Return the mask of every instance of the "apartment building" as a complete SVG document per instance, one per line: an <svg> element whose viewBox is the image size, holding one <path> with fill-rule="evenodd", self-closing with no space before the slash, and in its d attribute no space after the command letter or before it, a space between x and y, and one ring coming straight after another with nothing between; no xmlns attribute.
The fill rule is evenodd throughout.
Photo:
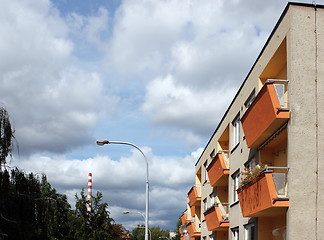
<svg viewBox="0 0 324 240"><path fill-rule="evenodd" d="M187 208L181 217L182 225L180 229L183 239L223 240L228 239L263 240L274 239L307 240L324 239L324 127L324 6L312 4L288 3L279 20L258 57L195 165L195 182L189 191Z"/></svg>

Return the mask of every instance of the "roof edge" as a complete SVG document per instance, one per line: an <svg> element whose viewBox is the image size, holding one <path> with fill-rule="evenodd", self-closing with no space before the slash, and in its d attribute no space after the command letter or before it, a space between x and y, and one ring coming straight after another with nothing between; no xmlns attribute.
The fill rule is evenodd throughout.
<svg viewBox="0 0 324 240"><path fill-rule="evenodd" d="M268 45L278 27L282 21L288 10L291 5L296 6L312 7L319 8L324 8L324 5L320 5L307 3L295 2L288 2L282 13L279 18L275 26L271 32L266 42L260 52L251 68L243 82L237 92L230 104L216 128L206 145L203 151L195 164L196 167L198 163L205 152L207 147L216 133L223 122L229 111L246 82L255 66L263 53Z"/></svg>

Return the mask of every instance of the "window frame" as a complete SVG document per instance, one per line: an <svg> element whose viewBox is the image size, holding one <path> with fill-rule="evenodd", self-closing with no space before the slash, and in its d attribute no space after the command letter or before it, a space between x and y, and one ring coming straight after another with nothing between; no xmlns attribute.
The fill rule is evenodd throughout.
<svg viewBox="0 0 324 240"><path fill-rule="evenodd" d="M210 206L208 207L211 207L215 205L215 198L214 189L210 195L209 193L209 198L210 202L209 200Z"/></svg>
<svg viewBox="0 0 324 240"><path fill-rule="evenodd" d="M208 210L208 203L207 198L204 198L203 201L203 208L204 212Z"/></svg>
<svg viewBox="0 0 324 240"><path fill-rule="evenodd" d="M204 167L204 174L203 172L204 178L204 183L208 182L208 174L207 170L208 166L208 160L206 160L203 165Z"/></svg>
<svg viewBox="0 0 324 240"><path fill-rule="evenodd" d="M232 235L232 240L239 240L239 227L236 227L231 229Z"/></svg>
<svg viewBox="0 0 324 240"><path fill-rule="evenodd" d="M240 114L238 113L232 122L232 130L233 128L232 137L232 150L233 150L239 145L240 141L241 134L240 133L241 129L240 122Z"/></svg>
<svg viewBox="0 0 324 240"><path fill-rule="evenodd" d="M245 168L250 170L254 168L258 165L258 158L257 160L256 155L253 155L248 161L244 163Z"/></svg>
<svg viewBox="0 0 324 240"><path fill-rule="evenodd" d="M236 190L237 190L240 182L240 169L239 169L236 171L231 175L233 185L232 183L232 204L237 203L239 201L238 196L238 194Z"/></svg>
<svg viewBox="0 0 324 240"><path fill-rule="evenodd" d="M251 106L256 96L255 91L255 90L254 88L245 102L244 104L245 108L245 111Z"/></svg>
<svg viewBox="0 0 324 240"><path fill-rule="evenodd" d="M253 223L249 223L245 225L244 226L244 235L246 240L257 240L258 238L257 230L257 226L256 222L251 222ZM252 235L251 230L253 227L254 231L253 238Z"/></svg>

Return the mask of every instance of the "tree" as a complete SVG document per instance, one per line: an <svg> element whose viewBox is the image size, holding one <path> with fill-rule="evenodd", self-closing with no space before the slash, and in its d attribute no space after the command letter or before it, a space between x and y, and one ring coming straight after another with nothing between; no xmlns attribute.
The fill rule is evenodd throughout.
<svg viewBox="0 0 324 240"><path fill-rule="evenodd" d="M151 227L153 228L149 228L149 239L152 240L161 240L161 238L169 238L169 232L168 230L164 230L159 227ZM140 240L144 240L145 236L145 226L143 225L137 225L137 227L133 229L132 234L133 239Z"/></svg>
<svg viewBox="0 0 324 240"><path fill-rule="evenodd" d="M72 211L70 217L71 227L70 225L71 232L71 236L73 239L84 240L93 240L114 239L118 238L118 233L115 232L113 226L114 221L109 215L109 211L107 210L108 204L102 202L103 193L97 192L96 197L92 196L91 211L88 211L86 207L88 203L86 196L84 193L84 189L81 190L80 197L76 194L76 207L75 211Z"/></svg>
<svg viewBox="0 0 324 240"><path fill-rule="evenodd" d="M0 172L0 239L24 239L28 240L57 239L64 239L63 237L68 231L66 223L67 215L70 207L68 203L65 195L58 194L48 183L45 175L43 175L41 183L32 173L27 174L16 168L9 173L7 170Z"/></svg>
<svg viewBox="0 0 324 240"><path fill-rule="evenodd" d="M113 231L119 236L115 239L117 240L128 239L130 238L130 233L125 227L120 224L113 224Z"/></svg>
<svg viewBox="0 0 324 240"><path fill-rule="evenodd" d="M0 107L0 165L4 164L7 157L11 152L12 150L12 140L14 137L13 132L10 121L9 116L9 115L6 109L2 107Z"/></svg>
<svg viewBox="0 0 324 240"><path fill-rule="evenodd" d="M182 223L181 219L179 218L178 222L177 220L176 229L174 231L176 235L173 237L173 240L180 240L181 235L180 234L179 228L181 227Z"/></svg>

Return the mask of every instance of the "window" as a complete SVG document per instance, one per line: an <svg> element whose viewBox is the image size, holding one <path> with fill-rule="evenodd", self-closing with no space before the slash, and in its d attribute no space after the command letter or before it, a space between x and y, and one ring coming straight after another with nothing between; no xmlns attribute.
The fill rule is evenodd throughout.
<svg viewBox="0 0 324 240"><path fill-rule="evenodd" d="M256 227L254 223L246 225L245 226L245 239L248 240L257 240L257 234Z"/></svg>
<svg viewBox="0 0 324 240"><path fill-rule="evenodd" d="M215 198L214 191L209 195L210 199L210 207L214 206L215 200Z"/></svg>
<svg viewBox="0 0 324 240"><path fill-rule="evenodd" d="M212 235L209 235L209 240L214 240L214 234L210 234Z"/></svg>
<svg viewBox="0 0 324 240"><path fill-rule="evenodd" d="M232 240L239 240L239 228L237 227L235 228L233 228L232 231Z"/></svg>
<svg viewBox="0 0 324 240"><path fill-rule="evenodd" d="M233 144L232 148L234 148L239 144L240 140L240 118L239 113L235 118L232 123L233 129Z"/></svg>
<svg viewBox="0 0 324 240"><path fill-rule="evenodd" d="M213 150L210 154L211 159L213 159L215 157L216 153L215 154L215 149L213 149Z"/></svg>
<svg viewBox="0 0 324 240"><path fill-rule="evenodd" d="M246 168L251 170L252 169L256 167L258 163L254 155L250 160L245 163L244 165Z"/></svg>
<svg viewBox="0 0 324 240"><path fill-rule="evenodd" d="M206 197L203 201L203 208L204 212L207 211L208 207L207 203L207 199Z"/></svg>
<svg viewBox="0 0 324 240"><path fill-rule="evenodd" d="M207 168L208 166L207 161L207 159L203 165L204 165L204 182L207 182L208 180Z"/></svg>
<svg viewBox="0 0 324 240"><path fill-rule="evenodd" d="M232 195L233 204L234 203L238 201L238 195L236 190L238 189L239 183L239 170L237 171L232 175L233 187L233 195L232 193L233 197Z"/></svg>
<svg viewBox="0 0 324 240"><path fill-rule="evenodd" d="M254 99L255 99L255 89L253 89L253 90L246 101L245 101L244 105L247 110L251 105L252 104Z"/></svg>

